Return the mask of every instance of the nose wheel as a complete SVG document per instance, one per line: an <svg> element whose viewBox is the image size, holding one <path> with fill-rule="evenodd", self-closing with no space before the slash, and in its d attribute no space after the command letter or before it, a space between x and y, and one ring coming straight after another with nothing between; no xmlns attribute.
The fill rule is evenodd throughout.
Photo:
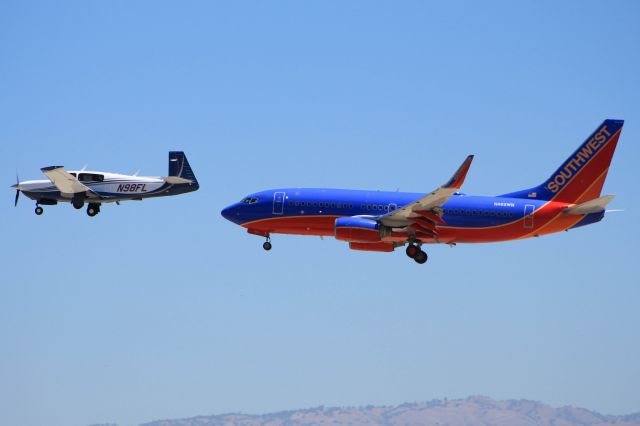
<svg viewBox="0 0 640 426"><path fill-rule="evenodd" d="M38 215L42 215L44 210L43 209L42 207L38 206L36 206L35 210L35 214Z"/></svg>
<svg viewBox="0 0 640 426"><path fill-rule="evenodd" d="M268 251L272 249L272 245L270 241L270 236L268 236L267 235L266 240L263 244L263 249L266 251Z"/></svg>

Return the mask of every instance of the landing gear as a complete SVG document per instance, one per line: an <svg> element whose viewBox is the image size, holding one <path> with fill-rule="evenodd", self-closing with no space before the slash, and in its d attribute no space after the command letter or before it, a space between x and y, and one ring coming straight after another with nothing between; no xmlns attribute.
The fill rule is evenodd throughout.
<svg viewBox="0 0 640 426"><path fill-rule="evenodd" d="M38 215L42 215L44 210L43 209L42 207L38 206L35 209L35 214Z"/></svg>
<svg viewBox="0 0 640 426"><path fill-rule="evenodd" d="M412 244L409 244L406 249L406 253L408 257L413 258L420 252L420 248L416 245Z"/></svg>
<svg viewBox="0 0 640 426"><path fill-rule="evenodd" d="M423 264L426 263L428 259L428 255L424 251L420 250L415 256L413 259L415 259L413 260L419 264Z"/></svg>
<svg viewBox="0 0 640 426"><path fill-rule="evenodd" d="M96 215L100 212L100 206L99 204L91 203L88 206L86 211L88 216L92 217Z"/></svg>
<svg viewBox="0 0 640 426"><path fill-rule="evenodd" d="M414 239L410 239L409 244L406 249L406 253L408 257L412 258L416 263L420 264L424 264L428 259L428 255L421 249L421 245L422 245L420 241Z"/></svg>
<svg viewBox="0 0 640 426"><path fill-rule="evenodd" d="M263 249L266 251L268 251L272 249L272 245L270 241L270 236L267 235L266 240L263 244Z"/></svg>

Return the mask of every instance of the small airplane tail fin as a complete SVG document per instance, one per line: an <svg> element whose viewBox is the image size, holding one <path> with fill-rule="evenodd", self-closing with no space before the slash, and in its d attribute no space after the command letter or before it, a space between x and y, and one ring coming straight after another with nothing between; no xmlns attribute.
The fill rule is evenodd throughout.
<svg viewBox="0 0 640 426"><path fill-rule="evenodd" d="M195 189L199 189L199 184L191 167L184 152L180 151L169 151L169 164L168 177L176 177L188 180L190 181L192 185L195 185Z"/></svg>
<svg viewBox="0 0 640 426"><path fill-rule="evenodd" d="M567 160L543 183L535 187L502 195L500 197L522 198L544 200L551 200L569 203L581 203L600 197L607 174L624 122L623 120L617 120L607 119L589 136Z"/></svg>

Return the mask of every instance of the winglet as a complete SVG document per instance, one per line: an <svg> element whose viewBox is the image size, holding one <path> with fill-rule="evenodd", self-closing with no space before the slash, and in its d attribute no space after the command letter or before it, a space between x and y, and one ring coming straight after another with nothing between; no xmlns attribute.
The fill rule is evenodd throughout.
<svg viewBox="0 0 640 426"><path fill-rule="evenodd" d="M466 177L468 171L472 162L474 155L469 155L464 161L452 177L442 188L452 188L459 189L462 185Z"/></svg>

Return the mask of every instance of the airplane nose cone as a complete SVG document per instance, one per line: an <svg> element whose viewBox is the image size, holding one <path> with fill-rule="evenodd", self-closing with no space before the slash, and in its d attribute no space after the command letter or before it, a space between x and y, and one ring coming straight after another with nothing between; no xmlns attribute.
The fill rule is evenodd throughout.
<svg viewBox="0 0 640 426"><path fill-rule="evenodd" d="M239 221L240 215L240 206L236 203L225 208L221 211L221 215L226 219L232 222L236 223Z"/></svg>

